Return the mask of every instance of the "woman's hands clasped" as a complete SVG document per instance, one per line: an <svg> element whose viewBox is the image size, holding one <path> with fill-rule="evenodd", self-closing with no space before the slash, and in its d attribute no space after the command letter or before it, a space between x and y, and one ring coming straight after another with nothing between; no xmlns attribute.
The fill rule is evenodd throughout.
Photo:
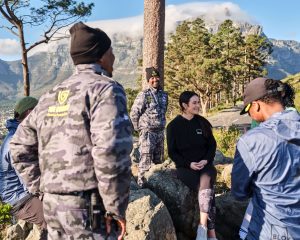
<svg viewBox="0 0 300 240"><path fill-rule="evenodd" d="M195 170L199 170L203 169L205 165L206 165L208 161L206 160L202 160L198 162L191 162L190 167L191 169Z"/></svg>

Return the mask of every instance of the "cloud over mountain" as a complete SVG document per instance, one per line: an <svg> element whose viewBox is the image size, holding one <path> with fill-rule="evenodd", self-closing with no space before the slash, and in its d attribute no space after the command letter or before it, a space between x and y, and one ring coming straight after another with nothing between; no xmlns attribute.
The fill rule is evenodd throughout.
<svg viewBox="0 0 300 240"><path fill-rule="evenodd" d="M194 19L201 16L207 23L216 25L222 22L226 19L230 19L236 22L256 24L255 20L238 6L239 5L229 2L220 3L214 2L193 2L195 3L190 3L178 5L170 5L166 6L165 32L167 36L170 32L174 32L179 22L190 19ZM90 22L86 23L92 27L97 27L103 30L111 37L115 35L115 34L127 36L134 39L143 37L143 15L142 15L120 19L105 20ZM47 52L56 51L57 42L50 42L48 45L44 44L30 51L30 55L40 51ZM60 30L60 36L64 35L69 36L68 29L69 28ZM63 42L67 44L67 40Z"/></svg>
<svg viewBox="0 0 300 240"><path fill-rule="evenodd" d="M10 39L6 38L7 39L0 39L0 56L3 55L15 55L20 54L20 48L19 43L18 41L14 39Z"/></svg>

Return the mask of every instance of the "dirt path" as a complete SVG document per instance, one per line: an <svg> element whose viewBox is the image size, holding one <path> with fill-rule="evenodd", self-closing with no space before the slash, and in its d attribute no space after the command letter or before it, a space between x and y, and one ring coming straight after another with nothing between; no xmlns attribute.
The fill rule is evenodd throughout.
<svg viewBox="0 0 300 240"><path fill-rule="evenodd" d="M232 125L234 125L241 129L246 128L244 127L249 128L251 123L251 119L247 114L243 115L240 115L241 107L242 106L236 106L238 107L228 108L230 109L225 109L221 111L215 115L208 117L208 119L214 128L224 127L228 127Z"/></svg>

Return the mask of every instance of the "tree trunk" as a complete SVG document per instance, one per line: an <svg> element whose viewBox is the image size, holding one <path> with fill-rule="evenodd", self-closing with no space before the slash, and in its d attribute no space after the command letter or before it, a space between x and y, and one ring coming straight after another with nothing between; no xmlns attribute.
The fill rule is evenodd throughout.
<svg viewBox="0 0 300 240"><path fill-rule="evenodd" d="M207 107L208 101L209 99L207 97L202 95L201 93L200 96L200 101L202 112L202 116L207 117Z"/></svg>
<svg viewBox="0 0 300 240"><path fill-rule="evenodd" d="M23 72L24 90L24 96L29 96L30 94L30 84L29 73L28 62L27 53L24 36L23 27L21 24L18 27L19 34L20 38L20 42L22 54L22 68Z"/></svg>
<svg viewBox="0 0 300 240"><path fill-rule="evenodd" d="M145 68L153 66L153 67L158 68L160 75L161 85L163 88L164 82L164 43L165 21L165 0L144 0L144 31L143 54L143 73L142 88L144 89L148 86L145 75Z"/></svg>

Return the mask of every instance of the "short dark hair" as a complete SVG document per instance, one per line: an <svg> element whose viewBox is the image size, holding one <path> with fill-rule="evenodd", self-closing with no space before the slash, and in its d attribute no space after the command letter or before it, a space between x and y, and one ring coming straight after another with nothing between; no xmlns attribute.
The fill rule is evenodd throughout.
<svg viewBox="0 0 300 240"><path fill-rule="evenodd" d="M208 138L213 135L212 130L212 126L209 121L205 118L199 115L195 115L195 117L199 122L203 132L203 135L207 138ZM190 100L193 96L195 96L199 97L200 96L196 93L192 91L185 91L181 93L179 97L179 104L182 111L184 110L183 103L188 104Z"/></svg>
<svg viewBox="0 0 300 240"><path fill-rule="evenodd" d="M183 103L188 104L190 100L193 96L195 96L199 97L200 96L196 93L192 91L185 91L181 93L179 97L179 104L182 112L184 110Z"/></svg>

